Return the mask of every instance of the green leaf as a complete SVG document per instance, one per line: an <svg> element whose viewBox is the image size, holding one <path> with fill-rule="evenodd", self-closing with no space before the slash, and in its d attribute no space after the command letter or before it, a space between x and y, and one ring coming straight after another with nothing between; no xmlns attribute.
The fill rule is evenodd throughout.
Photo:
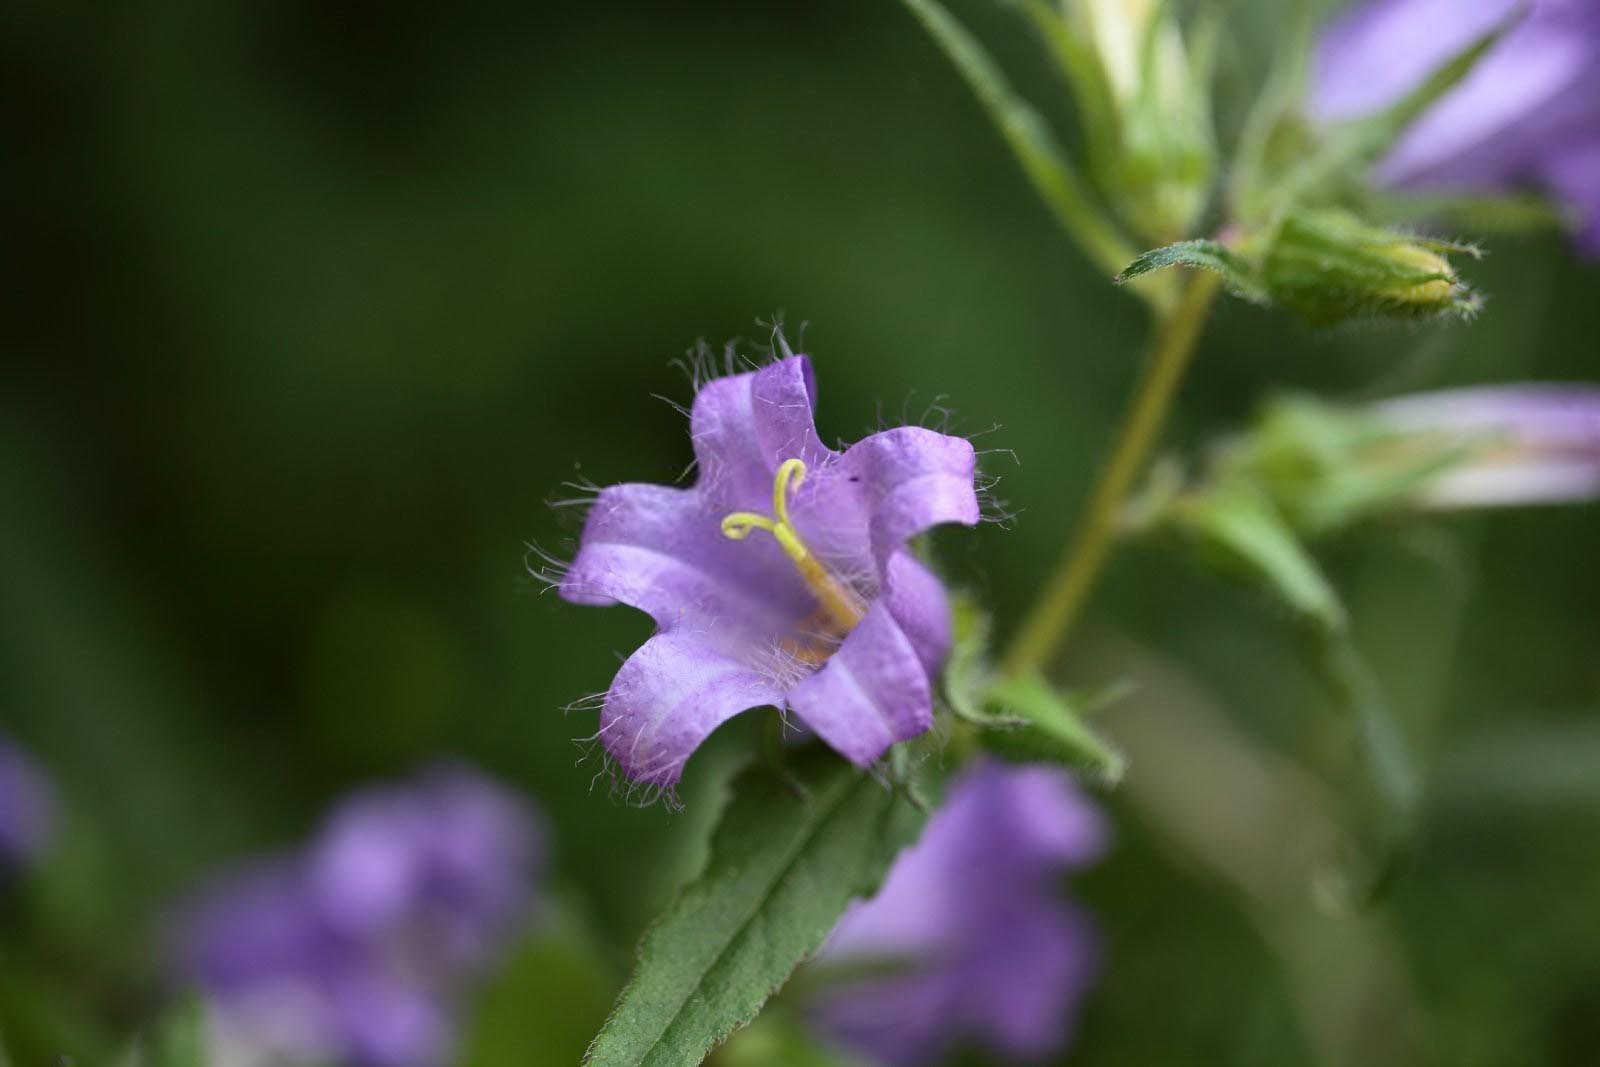
<svg viewBox="0 0 1600 1067"><path fill-rule="evenodd" d="M1391 888L1413 849L1423 782L1410 745L1378 678L1346 632L1325 632L1317 636L1315 656L1323 678L1341 709L1350 715L1356 732L1356 746L1377 807L1375 824L1367 830L1374 835L1372 855L1323 872L1317 888L1323 903L1342 913L1355 913L1368 908Z"/></svg>
<svg viewBox="0 0 1600 1067"><path fill-rule="evenodd" d="M1209 270L1221 274L1226 285L1237 295L1257 303L1267 303L1267 294L1256 269L1247 259L1218 242L1211 240L1197 239L1178 242L1144 252L1124 268L1116 279L1119 284L1160 269L1176 266L1183 266Z"/></svg>
<svg viewBox="0 0 1600 1067"><path fill-rule="evenodd" d="M902 0L950 59L981 102L1034 187L1066 231L1102 268L1114 273L1134 252L1095 202L1041 115L1015 92L1006 77L985 48L936 0Z"/></svg>
<svg viewBox="0 0 1600 1067"><path fill-rule="evenodd" d="M1052 762L1065 765L1104 784L1116 784L1125 769L1125 758L1084 722L1082 710L1039 675L1032 673L998 680L987 691L984 704L993 717L980 734L986 748L1005 759L1021 762Z"/></svg>
<svg viewBox="0 0 1600 1067"><path fill-rule="evenodd" d="M591 1067L690 1067L755 1014L802 960L818 948L850 900L874 892L900 849L915 839L926 816L906 795L852 766L821 746L814 746L780 769L763 763L744 772L733 782L731 799L714 834L706 870L680 894L642 939L634 974L586 1056Z"/></svg>
<svg viewBox="0 0 1600 1067"><path fill-rule="evenodd" d="M1224 552L1230 560L1256 576L1296 612L1329 633L1342 630L1347 616L1337 595L1281 514L1262 493L1248 485L1223 486L1184 498L1173 505L1171 519L1184 529Z"/></svg>

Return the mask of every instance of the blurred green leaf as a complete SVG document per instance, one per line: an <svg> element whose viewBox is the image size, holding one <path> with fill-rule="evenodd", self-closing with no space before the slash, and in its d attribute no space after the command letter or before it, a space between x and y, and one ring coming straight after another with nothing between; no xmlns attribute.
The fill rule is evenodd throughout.
<svg viewBox="0 0 1600 1067"><path fill-rule="evenodd" d="M786 1012L769 1011L734 1037L716 1054L715 1061L716 1067L857 1067L860 1061L821 1044L810 1030Z"/></svg>
<svg viewBox="0 0 1600 1067"><path fill-rule="evenodd" d="M1204 492L1189 495L1174 502L1169 517L1177 526L1223 554L1231 563L1256 577L1300 616L1315 623L1322 631L1335 632L1344 628L1346 613L1334 590L1281 514L1263 493L1249 485L1225 484Z"/></svg>
<svg viewBox="0 0 1600 1067"><path fill-rule="evenodd" d="M93 1014L91 1008L75 989L26 972L8 952L0 967L0 1032L4 1033L8 1051L14 1053L22 1065L51 1062L58 1057L79 1057L83 1062L96 1064L109 1062L113 1044Z"/></svg>
<svg viewBox="0 0 1600 1067"><path fill-rule="evenodd" d="M994 718L982 730L982 741L988 750L1005 759L1020 762L1051 762L1061 764L1109 786L1119 781L1125 769L1125 757L1083 721L1083 709L1037 674L998 679L985 693L985 707Z"/></svg>
<svg viewBox="0 0 1600 1067"><path fill-rule="evenodd" d="M597 1067L647 1064L656 1067L697 1064L736 1028L749 1021L805 957L819 946L851 899L874 892L899 850L916 838L926 815L899 790L890 788L817 745L780 768L763 763L746 771L733 783L732 798L714 835L706 870L686 888L643 938L633 976L584 1061Z"/></svg>
<svg viewBox="0 0 1600 1067"><path fill-rule="evenodd" d="M578 1064L592 1035L604 1021L614 987L605 967L574 938L547 935L534 938L520 948L487 989L477 997L461 1061L467 1067L527 1067L530 1049L539 1049L539 1063Z"/></svg>
<svg viewBox="0 0 1600 1067"><path fill-rule="evenodd" d="M1423 219L1446 220L1482 233L1509 234L1559 230L1566 220L1560 207L1545 196L1529 192L1500 195L1454 195L1387 192L1374 198L1374 209L1386 220L1401 222Z"/></svg>
<svg viewBox="0 0 1600 1067"><path fill-rule="evenodd" d="M207 1067L211 1062L206 1039L206 1019L203 1001L196 997L185 999L173 1005L156 1022L151 1031L141 1042L133 1060L137 1067Z"/></svg>

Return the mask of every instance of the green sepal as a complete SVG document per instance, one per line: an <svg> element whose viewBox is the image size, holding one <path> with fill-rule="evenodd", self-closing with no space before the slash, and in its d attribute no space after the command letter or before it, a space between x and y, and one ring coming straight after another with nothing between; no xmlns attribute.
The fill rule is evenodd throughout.
<svg viewBox="0 0 1600 1067"><path fill-rule="evenodd" d="M986 750L1011 762L1050 762L1065 766L1100 785L1113 786L1119 782L1126 768L1125 756L1084 722L1085 709L1035 673L998 679L985 691L986 722L980 728L980 738Z"/></svg>
<svg viewBox="0 0 1600 1067"><path fill-rule="evenodd" d="M1245 257L1214 240L1197 239L1178 242L1143 252L1114 279L1120 284L1156 270L1177 266L1209 270L1220 274L1227 288L1236 295L1255 303L1267 303L1269 298L1257 268Z"/></svg>
<svg viewBox="0 0 1600 1067"><path fill-rule="evenodd" d="M752 1018L798 964L818 948L850 901L874 893L899 851L917 837L927 815L906 793L850 765L821 745L794 754L781 769L761 761L735 778L728 805L712 837L707 865L642 937L634 973L584 1059L593 1067L690 1067Z"/></svg>
<svg viewBox="0 0 1600 1067"><path fill-rule="evenodd" d="M958 591L951 596L952 643L940 681L941 695L945 703L960 720L979 725L987 723L989 717L984 708L984 692L991 678L990 647L991 626L989 616L971 595Z"/></svg>
<svg viewBox="0 0 1600 1067"><path fill-rule="evenodd" d="M1013 762L1049 762L1063 765L1104 786L1118 783L1126 766L1123 755L1084 722L1085 717L1123 695L1122 687L1113 687L1083 696L1061 694L1036 673L1007 678L992 668L989 650L990 619L970 596L953 596L952 650L942 680L942 697L957 718L975 731L980 745L989 752Z"/></svg>
<svg viewBox="0 0 1600 1067"><path fill-rule="evenodd" d="M1262 259L1260 277L1273 302L1292 309L1312 324L1325 325L1356 317L1378 316L1421 318L1450 313L1469 316L1480 308L1482 299L1460 280L1447 256L1453 254L1481 257L1476 246L1414 236L1374 226L1341 209L1294 211L1282 220Z"/></svg>

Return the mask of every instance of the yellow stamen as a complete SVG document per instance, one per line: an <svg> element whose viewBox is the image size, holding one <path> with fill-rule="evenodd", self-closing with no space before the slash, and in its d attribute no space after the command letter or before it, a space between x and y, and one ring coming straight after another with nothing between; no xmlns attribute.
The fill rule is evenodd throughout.
<svg viewBox="0 0 1600 1067"><path fill-rule="evenodd" d="M829 628L841 636L853 628L864 615L860 597L833 576L807 547L790 520L788 502L789 492L804 483L806 463L795 457L781 463L775 475L772 501L774 518L754 512L732 512L721 520L721 530L724 536L734 540L744 540L754 529L769 531L788 556L819 603Z"/></svg>

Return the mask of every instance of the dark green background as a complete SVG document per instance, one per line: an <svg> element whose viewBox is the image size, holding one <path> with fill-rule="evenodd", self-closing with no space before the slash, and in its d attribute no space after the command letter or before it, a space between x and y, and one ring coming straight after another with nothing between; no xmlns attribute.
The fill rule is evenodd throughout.
<svg viewBox="0 0 1600 1067"><path fill-rule="evenodd" d="M939 538L952 574L985 594L1008 628L1047 569L1106 443L1137 364L1144 310L1093 273L1054 227L949 66L897 3L436 5L290 3L7 4L0 19L5 156L0 214L12 271L0 413L0 726L51 768L71 810L55 857L0 921L0 1025L16 1057L119 1044L160 1004L153 936L175 893L227 861L304 838L335 796L449 754L470 759L537 798L553 828L554 934L535 940L488 995L478 1063L569 1063L604 1011L641 925L694 862L712 781L742 740L729 735L691 765L685 816L615 802L574 739L593 733L593 713L560 708L605 684L649 624L631 613L564 606L523 572L527 543L566 552L576 525L545 506L568 479L671 481L690 457L681 417L652 393L686 401L688 382L670 363L698 339L766 342L774 315L817 361L823 436L848 438L944 404L986 447L1017 522ZM1415 865L1380 907L1418 1002L1415 1062L1589 1064L1600 1041L1600 641L1595 624L1600 512L1590 506L1379 528L1327 548L1372 657L1395 688L1433 776ZM1108 974L1088 1004L1072 1063L1315 1063L1283 965L1238 895L1124 796L1111 795L1118 847L1078 888L1107 931ZM1341 396L1454 382L1596 376L1597 274L1552 236L1487 239L1492 256L1466 269L1490 300L1474 325L1359 325L1320 333L1236 302L1220 307L1168 435L1185 447L1238 424L1268 391L1298 385ZM1159 544L1126 551L1102 588L1087 634L1127 634L1191 670L1241 731L1349 784L1325 750L1325 706L1274 609ZM1228 130L1277 30L1274 4L1233 4L1220 95ZM1069 109L1018 25L989 4L956 4L1057 119ZM1227 805L1226 782L1195 790L1194 806Z"/></svg>

